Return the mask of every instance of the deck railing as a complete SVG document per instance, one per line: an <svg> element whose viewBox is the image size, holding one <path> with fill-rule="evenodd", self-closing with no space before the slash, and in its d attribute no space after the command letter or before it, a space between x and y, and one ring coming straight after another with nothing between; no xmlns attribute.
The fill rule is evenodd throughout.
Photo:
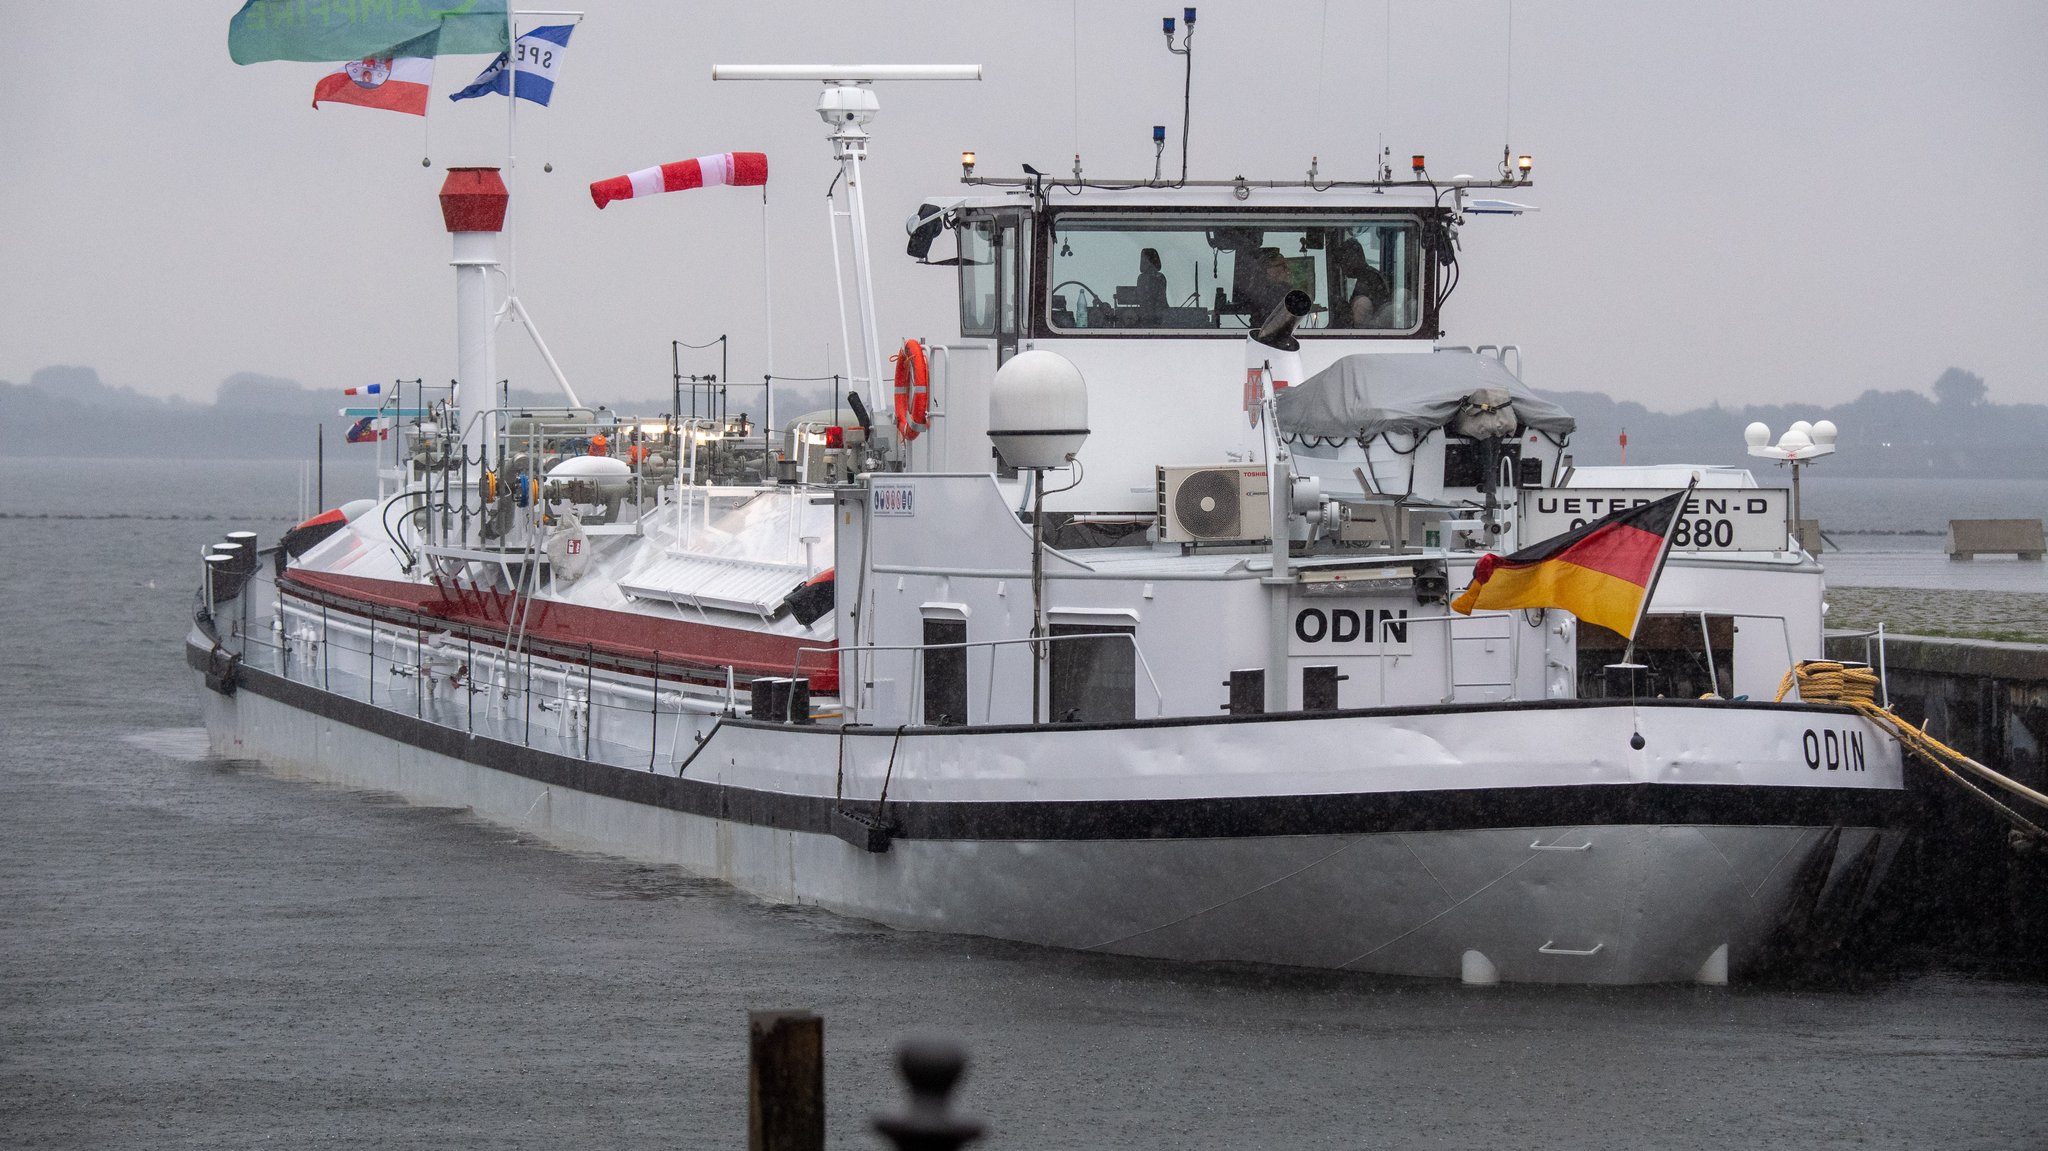
<svg viewBox="0 0 2048 1151"><path fill-rule="evenodd" d="M988 671L984 683L982 723L993 722L997 678L997 649L1080 640L1120 639L1130 643L1136 664L1151 692L1154 717L1165 716L1165 696L1135 635L1127 631L1103 631L1031 638L1024 637L936 644L868 645L849 647L810 645L797 648L798 664L805 653L822 653L858 659L869 654L893 652L909 653L907 682L913 686L905 695L905 723L921 727L920 710L924 701L924 655L931 651L989 649ZM842 699L849 698L847 675L841 670ZM863 709L856 704L846 705L850 719ZM872 677L856 677L855 681L864 687ZM972 717L963 717L967 725L972 725ZM792 678L798 675L793 664Z"/></svg>

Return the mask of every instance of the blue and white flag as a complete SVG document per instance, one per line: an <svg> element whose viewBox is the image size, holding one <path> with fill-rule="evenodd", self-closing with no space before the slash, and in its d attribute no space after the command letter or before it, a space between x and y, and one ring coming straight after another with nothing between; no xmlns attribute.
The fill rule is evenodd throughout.
<svg viewBox="0 0 2048 1151"><path fill-rule="evenodd" d="M518 38L511 54L516 60L513 66L515 92L518 97L546 106L551 98L557 73L574 25L536 27ZM506 91L507 52L501 54L467 87L449 97L453 101L493 94L505 95Z"/></svg>

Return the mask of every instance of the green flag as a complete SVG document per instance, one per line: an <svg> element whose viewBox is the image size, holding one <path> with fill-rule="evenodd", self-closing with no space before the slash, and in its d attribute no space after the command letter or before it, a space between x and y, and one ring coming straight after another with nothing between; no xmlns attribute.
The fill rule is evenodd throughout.
<svg viewBox="0 0 2048 1151"><path fill-rule="evenodd" d="M332 62L391 54L393 46L439 30L437 54L493 54L508 50L507 0L247 0L230 21L229 47L232 60L240 65L272 60Z"/></svg>

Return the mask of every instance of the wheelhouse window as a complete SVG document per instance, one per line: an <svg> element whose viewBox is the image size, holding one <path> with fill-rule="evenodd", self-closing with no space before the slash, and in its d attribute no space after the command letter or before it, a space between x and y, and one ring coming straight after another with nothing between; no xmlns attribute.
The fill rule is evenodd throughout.
<svg viewBox="0 0 2048 1151"><path fill-rule="evenodd" d="M1028 277L1022 212L967 220L959 226L960 312L962 337L995 337L1015 343L1022 325Z"/></svg>
<svg viewBox="0 0 2048 1151"><path fill-rule="evenodd" d="M960 323L962 336L994 336L996 323L997 293L996 241L997 227L994 220L981 219L965 224L958 229L960 282Z"/></svg>
<svg viewBox="0 0 2048 1151"><path fill-rule="evenodd" d="M1314 305L1296 332L1337 336L1413 334L1421 327L1423 286L1420 222L1413 217L1159 214L1137 215L1068 212L1052 218L1048 240L1046 323L1056 333L1154 332L1199 329L1241 331L1261 325L1292 288L1308 293Z"/></svg>

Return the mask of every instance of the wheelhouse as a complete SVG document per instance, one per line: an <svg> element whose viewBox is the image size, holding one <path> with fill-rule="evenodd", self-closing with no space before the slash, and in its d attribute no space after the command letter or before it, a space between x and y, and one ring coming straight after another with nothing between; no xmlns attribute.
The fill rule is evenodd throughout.
<svg viewBox="0 0 2048 1151"><path fill-rule="evenodd" d="M1305 339L1431 339L1438 334L1440 255L1450 243L1438 208L1188 207L1033 207L1013 203L961 204L949 215L957 236L961 336L998 339L1244 338L1291 288L1308 294L1313 308L1294 331Z"/></svg>

